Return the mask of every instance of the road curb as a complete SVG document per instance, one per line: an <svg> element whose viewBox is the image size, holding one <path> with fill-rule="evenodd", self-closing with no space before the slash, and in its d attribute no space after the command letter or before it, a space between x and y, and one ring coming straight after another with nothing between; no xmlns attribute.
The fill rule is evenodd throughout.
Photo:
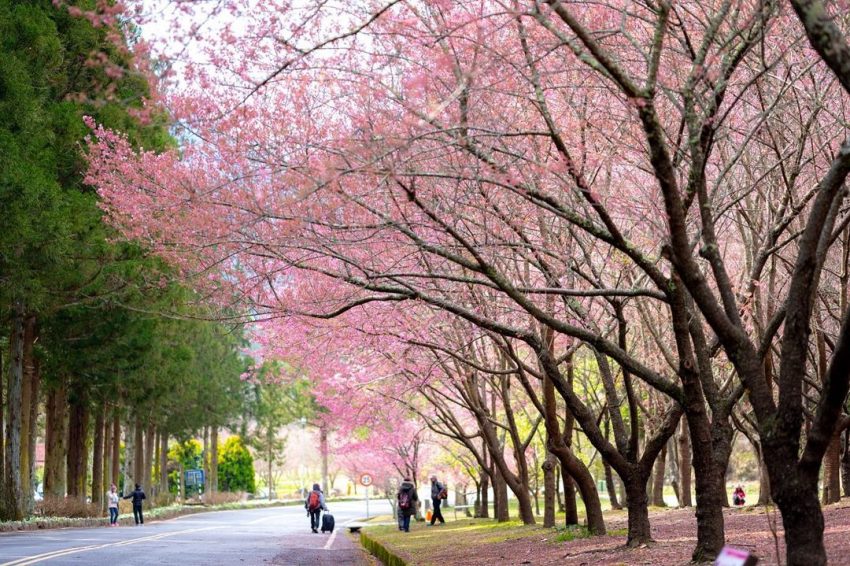
<svg viewBox="0 0 850 566"><path fill-rule="evenodd" d="M55 517L42 517L21 521L0 522L0 534L14 532L76 528L109 527L109 517L77 518ZM282 501L278 503L255 504L238 506L233 504L212 507L192 506L182 506L155 516L148 515L148 510L145 514L151 524L193 514L215 512L254 509L264 509L297 505L301 501L291 502ZM119 524L127 526L135 524L131 514L119 517ZM151 512L157 510L152 508Z"/></svg>
<svg viewBox="0 0 850 566"><path fill-rule="evenodd" d="M367 551L378 559L385 566L409 566L408 562L403 559L391 551L375 538L369 536L365 531L360 530L360 543Z"/></svg>

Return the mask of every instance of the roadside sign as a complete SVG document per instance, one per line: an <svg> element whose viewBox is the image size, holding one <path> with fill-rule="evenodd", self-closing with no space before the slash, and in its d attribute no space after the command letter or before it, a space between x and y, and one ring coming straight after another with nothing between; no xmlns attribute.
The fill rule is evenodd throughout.
<svg viewBox="0 0 850 566"><path fill-rule="evenodd" d="M365 487L372 485L373 481L372 475L365 473L360 476L359 480L361 485Z"/></svg>
<svg viewBox="0 0 850 566"><path fill-rule="evenodd" d="M204 471L200 469L194 469L190 470L184 470L184 482L187 487L196 486L204 486Z"/></svg>

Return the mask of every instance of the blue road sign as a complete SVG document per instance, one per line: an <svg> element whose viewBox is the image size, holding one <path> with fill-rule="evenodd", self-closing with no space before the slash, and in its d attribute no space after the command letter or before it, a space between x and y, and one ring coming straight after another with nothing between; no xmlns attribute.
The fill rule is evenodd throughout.
<svg viewBox="0 0 850 566"><path fill-rule="evenodd" d="M194 469L190 470L184 470L184 482L187 487L196 486L203 486L205 482L204 481L204 471L201 469Z"/></svg>

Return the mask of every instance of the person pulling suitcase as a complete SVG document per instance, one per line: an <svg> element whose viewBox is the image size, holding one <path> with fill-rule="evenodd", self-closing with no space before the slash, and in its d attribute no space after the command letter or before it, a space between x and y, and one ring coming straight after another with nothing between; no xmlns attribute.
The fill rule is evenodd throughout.
<svg viewBox="0 0 850 566"><path fill-rule="evenodd" d="M314 483L312 489L308 494L305 501L305 505L311 522L311 529L313 533L317 533L320 525L320 518L322 510L328 511L325 501L324 495L318 483ZM324 523L323 525L323 533L324 531ZM334 528L331 525L331 530ZM333 520L331 515L331 522Z"/></svg>

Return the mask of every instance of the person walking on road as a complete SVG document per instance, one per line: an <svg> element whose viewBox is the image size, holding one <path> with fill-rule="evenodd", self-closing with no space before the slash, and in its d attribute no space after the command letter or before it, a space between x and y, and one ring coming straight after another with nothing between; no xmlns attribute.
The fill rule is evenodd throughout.
<svg viewBox="0 0 850 566"><path fill-rule="evenodd" d="M446 522L441 512L441 503L447 496L447 491L445 486L437 480L437 476L431 476L431 497L433 505L433 513L430 524L432 527L438 519L442 525Z"/></svg>
<svg viewBox="0 0 850 566"><path fill-rule="evenodd" d="M146 498L145 494L140 484L137 483L133 492L128 495L123 497L123 499L132 499L132 505L134 518L136 526L144 524L142 507L142 503Z"/></svg>
<svg viewBox="0 0 850 566"><path fill-rule="evenodd" d="M409 478L404 478L397 494L399 525L399 530L406 532L410 532L410 518L415 513L419 500L417 492L413 483Z"/></svg>
<svg viewBox="0 0 850 566"><path fill-rule="evenodd" d="M117 527L119 498L116 485L112 483L110 490L107 494L108 509L110 518L110 527Z"/></svg>
<svg viewBox="0 0 850 566"><path fill-rule="evenodd" d="M311 524L311 529L313 533L317 533L320 526L320 518L322 510L327 511L324 495L319 484L314 482L312 490L308 494L305 501L305 508L307 509Z"/></svg>

